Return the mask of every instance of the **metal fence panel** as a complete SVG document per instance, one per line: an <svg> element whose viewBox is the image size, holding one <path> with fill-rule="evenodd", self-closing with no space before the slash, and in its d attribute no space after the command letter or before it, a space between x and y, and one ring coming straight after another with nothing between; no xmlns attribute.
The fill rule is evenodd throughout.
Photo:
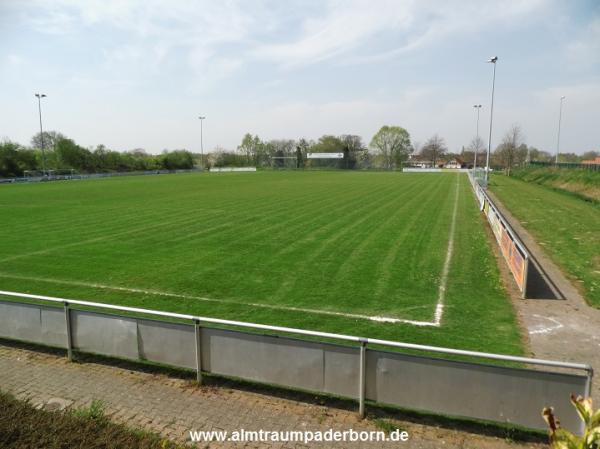
<svg viewBox="0 0 600 449"><path fill-rule="evenodd" d="M582 376L486 365L413 356L381 351L367 350L367 386L366 397L371 400L407 408L457 416L516 424L532 428L546 429L541 413L544 406L553 406L565 428L580 429L580 421L569 401L570 393L585 395L586 376Z"/></svg>
<svg viewBox="0 0 600 449"><path fill-rule="evenodd" d="M353 398L358 398L359 390L360 354L360 348L329 344L323 344L324 358L324 379L323 392Z"/></svg>
<svg viewBox="0 0 600 449"><path fill-rule="evenodd" d="M47 307L41 306L41 343L50 346L65 348L67 347L66 322L65 313L63 308Z"/></svg>
<svg viewBox="0 0 600 449"><path fill-rule="evenodd" d="M203 370L217 374L232 376L245 379L317 391L322 391L323 381L323 352L319 343L299 341L286 338L282 338L225 330L203 328L202 333L202 364Z"/></svg>
<svg viewBox="0 0 600 449"><path fill-rule="evenodd" d="M194 326L184 324L166 323L153 320L138 319L138 346L140 359L166 364L179 367L194 369L196 366L195 351L195 341Z"/></svg>
<svg viewBox="0 0 600 449"><path fill-rule="evenodd" d="M0 301L0 337L2 337L36 343L57 347L66 347L66 335L65 316L62 308L51 307L33 304L26 304Z"/></svg>
<svg viewBox="0 0 600 449"><path fill-rule="evenodd" d="M8 338L38 343L42 343L41 328L41 317L40 306L36 305L16 304L14 303L4 302L0 304L0 336Z"/></svg>
<svg viewBox="0 0 600 449"><path fill-rule="evenodd" d="M74 348L82 351L111 356L134 359L138 359L137 326L136 319L132 318L118 317L99 313L77 310L71 310L72 324L72 335Z"/></svg>
<svg viewBox="0 0 600 449"><path fill-rule="evenodd" d="M358 396L358 349L354 348L329 344L225 330L202 328L202 366L205 371L217 374L231 376L261 382L353 397Z"/></svg>

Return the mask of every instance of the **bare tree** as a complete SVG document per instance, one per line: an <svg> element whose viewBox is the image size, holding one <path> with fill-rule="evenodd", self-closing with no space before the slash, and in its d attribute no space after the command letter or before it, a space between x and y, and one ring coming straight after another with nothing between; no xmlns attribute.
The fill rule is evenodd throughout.
<svg viewBox="0 0 600 449"><path fill-rule="evenodd" d="M431 160L433 167L436 167L438 159L447 152L447 148L444 139L435 134L427 140L421 150L421 154L425 159Z"/></svg>
<svg viewBox="0 0 600 449"><path fill-rule="evenodd" d="M478 136L473 138L468 147L468 151L472 152L474 154L473 158L473 162L475 166L481 167L485 162L485 145L483 139Z"/></svg>
<svg viewBox="0 0 600 449"><path fill-rule="evenodd" d="M505 134L501 143L497 148L495 152L507 175L510 176L513 167L520 164L522 159L526 158L527 148L523 143L523 137L521 129L518 124L514 124Z"/></svg>

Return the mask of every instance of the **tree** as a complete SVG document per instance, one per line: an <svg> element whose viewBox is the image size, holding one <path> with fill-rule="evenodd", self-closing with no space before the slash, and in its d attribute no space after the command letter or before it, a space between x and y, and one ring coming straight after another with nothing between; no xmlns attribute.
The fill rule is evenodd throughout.
<svg viewBox="0 0 600 449"><path fill-rule="evenodd" d="M67 138L59 132L55 131L44 131L43 134L39 132L34 135L31 140L31 144L32 148L37 149L42 149L42 139L43 141L43 148L47 151L52 151L57 143L62 139Z"/></svg>
<svg viewBox="0 0 600 449"><path fill-rule="evenodd" d="M447 152L447 148L444 139L437 134L435 134L426 141L421 150L422 157L432 162L432 166L435 167L437 166L437 162L441 156L442 156Z"/></svg>
<svg viewBox="0 0 600 449"><path fill-rule="evenodd" d="M343 153L347 148L346 144L340 137L332 135L322 135L316 143L314 143L310 149L311 152L320 153ZM310 159L310 166L315 167L345 168L345 163L344 159Z"/></svg>
<svg viewBox="0 0 600 449"><path fill-rule="evenodd" d="M582 160L593 160L598 157L600 157L600 151L588 151L582 154Z"/></svg>
<svg viewBox="0 0 600 449"><path fill-rule="evenodd" d="M193 168L194 162L192 153L188 151L184 150L176 150L169 152L165 151L162 155L162 165L164 169L169 170L185 169L189 169Z"/></svg>
<svg viewBox="0 0 600 449"><path fill-rule="evenodd" d="M468 162L479 167L485 166L486 160L485 145L482 138L476 135L471 141L467 149L470 157Z"/></svg>
<svg viewBox="0 0 600 449"><path fill-rule="evenodd" d="M355 169L360 160L364 160L364 153L368 151L368 150L362 141L362 137L355 135L342 135L341 139L344 145L344 168L351 169Z"/></svg>
<svg viewBox="0 0 600 449"><path fill-rule="evenodd" d="M578 163L582 160L580 156L576 154L571 152L569 153L562 153L562 151L559 155L558 160L559 163Z"/></svg>
<svg viewBox="0 0 600 449"><path fill-rule="evenodd" d="M55 141L55 151L57 159L59 162L59 168L72 168L84 172L93 171L94 166L92 153L88 150L78 145L71 139L63 137Z"/></svg>
<svg viewBox="0 0 600 449"><path fill-rule="evenodd" d="M254 165L258 165L258 157L259 149L262 143L258 136L253 136L248 132L243 138L241 143L238 147L238 151L246 156L247 163L249 166L252 162Z"/></svg>
<svg viewBox="0 0 600 449"><path fill-rule="evenodd" d="M306 161L306 155L310 147L310 143L304 138L300 138L297 144L296 149L297 164L297 168L304 168Z"/></svg>
<svg viewBox="0 0 600 449"><path fill-rule="evenodd" d="M374 148L382 155L386 168L391 169L395 167L400 167L405 160L407 160L411 149L410 135L406 129L398 126L386 126L382 127L373 137L369 145Z"/></svg>
<svg viewBox="0 0 600 449"><path fill-rule="evenodd" d="M520 125L514 124L505 134L501 143L494 152L506 172L507 176L510 176L512 168L520 163L526 158L527 147L522 144L523 137Z"/></svg>
<svg viewBox="0 0 600 449"><path fill-rule="evenodd" d="M552 156L549 152L545 151L542 151L534 147L529 147L529 161L549 162L553 161Z"/></svg>

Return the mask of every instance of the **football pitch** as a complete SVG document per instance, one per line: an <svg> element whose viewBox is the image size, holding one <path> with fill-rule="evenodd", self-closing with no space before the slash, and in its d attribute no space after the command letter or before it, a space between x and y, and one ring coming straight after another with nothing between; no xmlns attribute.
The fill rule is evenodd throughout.
<svg viewBox="0 0 600 449"><path fill-rule="evenodd" d="M258 172L147 176L0 186L2 225L0 232L0 289L156 309L198 315L468 349L518 354L523 350L513 308L502 287L496 263L466 175L454 173L431 174L356 172Z"/></svg>

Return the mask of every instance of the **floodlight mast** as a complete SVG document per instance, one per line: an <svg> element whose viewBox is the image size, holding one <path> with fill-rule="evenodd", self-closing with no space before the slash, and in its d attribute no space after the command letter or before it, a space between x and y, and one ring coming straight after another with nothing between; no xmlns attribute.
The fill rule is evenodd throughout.
<svg viewBox="0 0 600 449"><path fill-rule="evenodd" d="M201 124L201 153L200 164L200 168L203 172L204 169L203 158L203 122L206 117L204 116L199 116L199 117Z"/></svg>
<svg viewBox="0 0 600 449"><path fill-rule="evenodd" d="M36 93L35 96L37 97L38 101L39 118L40 126L41 152L42 150L42 175L45 176L46 174L46 162L44 144L44 140L42 123L41 102L41 98L47 97L46 96L46 94L42 94Z"/></svg>
<svg viewBox="0 0 600 449"><path fill-rule="evenodd" d="M489 133L487 154L486 161L485 178L485 182L487 186L489 177L491 146L492 131L493 119L494 95L495 91L495 84L496 64L498 60L498 56L491 57L487 62L493 64L493 75L492 90L491 99L490 120Z"/></svg>
<svg viewBox="0 0 600 449"><path fill-rule="evenodd" d="M563 102L566 97L565 96L561 96L560 100L559 117L558 125L557 144L557 148L556 153L555 164L558 165L559 152L560 144L561 123L562 114Z"/></svg>
<svg viewBox="0 0 600 449"><path fill-rule="evenodd" d="M477 167L477 156L479 140L479 124L480 110L482 106L481 104L476 104L478 105L473 105L474 109L475 107L477 111L476 133L476 144L474 150L474 160L473 169L474 171Z"/></svg>

